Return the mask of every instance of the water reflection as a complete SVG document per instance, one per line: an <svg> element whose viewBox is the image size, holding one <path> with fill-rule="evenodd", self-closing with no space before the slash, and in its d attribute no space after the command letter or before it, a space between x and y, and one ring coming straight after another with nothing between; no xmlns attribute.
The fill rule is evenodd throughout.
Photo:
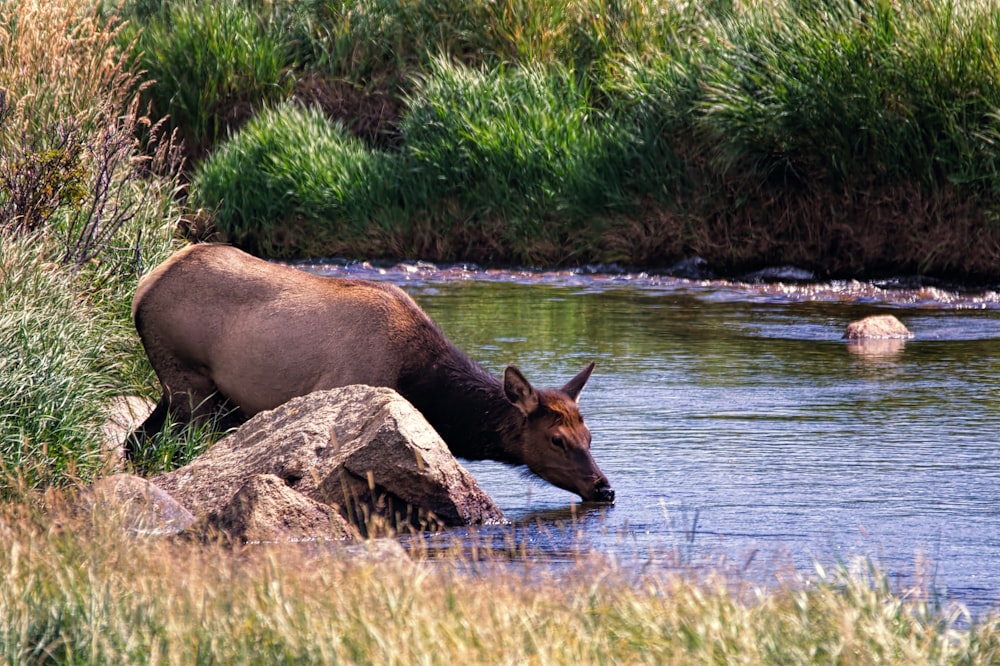
<svg viewBox="0 0 1000 666"><path fill-rule="evenodd" d="M814 560L827 565L857 557L871 558L903 585L925 579L931 562L932 584L945 595L979 609L1000 605L1000 458L997 454L1000 396L994 387L1000 374L1000 296L994 291L968 294L924 287L906 291L849 281L819 285L762 285L692 282L655 276L482 271L422 266L386 270L354 263L325 266L325 272L393 281L407 289L454 341L495 374L515 362L536 385L558 386L592 359L598 367L581 397L581 408L594 434L593 454L617 490L617 505L599 509L574 504L575 497L496 463L471 463L467 466L515 524L514 537L552 561L589 548L648 563L720 563L769 581L792 568L811 573ZM846 323L879 312L897 315L915 335L914 339L849 343L841 340Z"/></svg>
<svg viewBox="0 0 1000 666"><path fill-rule="evenodd" d="M846 342L846 347L849 352L862 358L869 359L880 359L891 358L903 352L905 347L906 341L901 339L863 339L861 340L850 340Z"/></svg>

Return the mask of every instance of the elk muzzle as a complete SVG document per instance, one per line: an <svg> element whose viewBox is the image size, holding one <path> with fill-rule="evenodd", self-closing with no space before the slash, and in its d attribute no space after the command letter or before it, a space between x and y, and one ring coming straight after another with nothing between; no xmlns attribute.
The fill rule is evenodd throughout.
<svg viewBox="0 0 1000 666"><path fill-rule="evenodd" d="M587 502L614 504L615 500L615 492L608 482L606 478L600 478L594 485L590 491L585 494L581 494L582 499Z"/></svg>

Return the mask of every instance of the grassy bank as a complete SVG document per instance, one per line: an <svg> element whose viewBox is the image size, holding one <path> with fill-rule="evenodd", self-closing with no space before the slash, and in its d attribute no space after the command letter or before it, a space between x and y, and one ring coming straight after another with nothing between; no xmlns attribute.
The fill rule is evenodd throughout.
<svg viewBox="0 0 1000 666"><path fill-rule="evenodd" d="M648 573L640 577L597 556L557 569L483 562L473 567L458 551L441 560L410 560L403 555L373 556L364 545L349 553L338 546L262 547L237 548L144 540L125 535L110 517L54 522L8 506L0 523L5 548L0 553L0 649L9 663L211 663L444 664L529 663L562 664L633 663L668 664L711 663L988 664L1000 657L1000 624L994 616L967 626L960 612L940 614L930 607L919 590L893 593L884 579L869 571L831 573L807 585L788 584L769 590L709 577L700 580L686 574Z"/></svg>
<svg viewBox="0 0 1000 666"><path fill-rule="evenodd" d="M346 255L550 264L616 262L661 267L697 254L724 273L790 262L829 275L865 276L889 272L938 274L961 279L997 279L1000 227L997 222L1000 53L994 36L1000 31L1000 9L995 1L888 3L850 0L692 3L593 0L458 2L448 0L335 2L126 2L123 15L132 19L139 66L156 82L147 93L158 113L170 113L195 159L191 207L202 209L221 236L261 253L282 256Z"/></svg>

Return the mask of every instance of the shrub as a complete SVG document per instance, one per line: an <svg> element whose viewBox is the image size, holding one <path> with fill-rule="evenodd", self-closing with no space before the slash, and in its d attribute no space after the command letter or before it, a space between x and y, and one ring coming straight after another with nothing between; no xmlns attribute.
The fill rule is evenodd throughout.
<svg viewBox="0 0 1000 666"><path fill-rule="evenodd" d="M362 235L367 225L383 207L391 206L395 162L392 156L369 150L316 109L302 109L292 103L262 112L199 167L194 176L192 204L215 210L216 223L230 241L271 255L283 255L291 248L306 255L347 237ZM304 220L310 223L308 236L289 238Z"/></svg>
<svg viewBox="0 0 1000 666"><path fill-rule="evenodd" d="M0 23L12 27L0 33L0 156L0 230L15 234L41 231L60 240L63 247L58 260L79 267L106 252L120 230L154 201L163 195L160 185L148 189L140 180L154 171L164 175L169 198L175 192L180 164L173 136L167 136L140 111L137 93L138 75L128 64L129 57L115 47L120 28L114 21L106 22L80 3L51 3L11 2L0 5ZM148 156L142 156L136 135L141 129L151 136Z"/></svg>

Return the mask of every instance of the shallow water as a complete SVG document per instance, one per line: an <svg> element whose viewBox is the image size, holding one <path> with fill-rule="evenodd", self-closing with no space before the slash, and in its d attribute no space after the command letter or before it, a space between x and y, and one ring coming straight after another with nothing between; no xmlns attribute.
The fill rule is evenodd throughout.
<svg viewBox="0 0 1000 666"><path fill-rule="evenodd" d="M578 506L576 497L497 463L466 463L483 488L497 501L535 557L556 559L590 548L648 566L719 565L765 583L792 569L809 574L817 561L827 567L867 557L903 591L915 584L930 586L942 600L957 600L975 612L1000 607L1000 395L1000 297L995 291L966 294L931 288L893 290L856 282L804 285L697 282L648 275L482 271L413 264L381 269L365 264L327 264L308 267L332 275L352 275L391 281L405 288L459 346L496 375L513 362L538 386L559 386L592 359L598 366L581 397L581 408L593 433L593 454L618 493L614 507ZM916 334L913 340L864 346L840 340L847 322L880 312L895 314Z"/></svg>

